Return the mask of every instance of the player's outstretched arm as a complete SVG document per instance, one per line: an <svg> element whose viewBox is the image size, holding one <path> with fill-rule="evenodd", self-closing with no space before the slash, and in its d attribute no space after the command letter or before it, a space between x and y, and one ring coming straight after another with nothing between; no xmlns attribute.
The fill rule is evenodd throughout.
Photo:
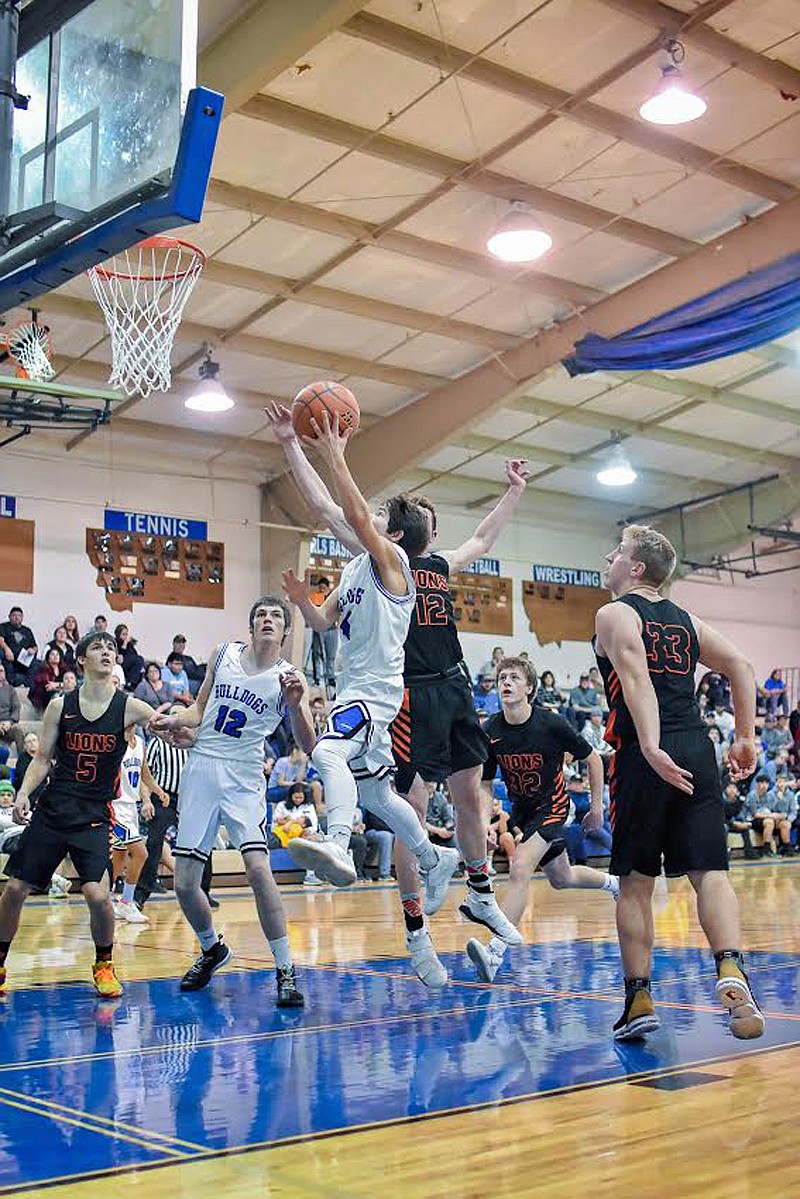
<svg viewBox="0 0 800 1199"><path fill-rule="evenodd" d="M728 754L729 773L734 781L747 777L755 771L757 760L757 749L755 740L756 680L753 666L734 644L703 622L692 616L699 643L700 663L727 676L730 681L735 720L735 736Z"/></svg>
<svg viewBox="0 0 800 1199"><path fill-rule="evenodd" d="M337 587L320 606L311 601L308 585L294 574L292 569L282 572L282 587L287 597L300 611L308 627L315 631L324 632L336 623L338 612L337 608L339 591Z"/></svg>
<svg viewBox="0 0 800 1199"><path fill-rule="evenodd" d="M510 519L526 488L529 472L525 460L507 460L505 466L508 485L506 491L492 511L481 521L470 538L454 550L444 551L442 555L448 562L451 570L457 571L462 569L489 552L500 533Z"/></svg>
<svg viewBox="0 0 800 1199"><path fill-rule="evenodd" d="M407 583L397 550L392 541L377 532L368 505L351 474L345 458L345 451L352 429L340 430L337 423L332 423L326 411L321 422L311 420L316 435L314 439L305 439L308 444L317 448L327 460L346 520L359 542L362 550L368 552L372 558L383 586L393 594L402 596L407 590Z"/></svg>
<svg viewBox="0 0 800 1199"><path fill-rule="evenodd" d="M282 694L290 720L294 740L306 753L310 753L316 742L316 734L308 698L308 688L307 681L303 673L295 668L281 674L280 679Z"/></svg>
<svg viewBox="0 0 800 1199"><path fill-rule="evenodd" d="M202 720L213 682L218 656L224 645L218 645L209 659L204 679L193 704L172 715L164 713L154 713L149 723L152 731L170 741L174 735L185 729L197 729ZM192 743L190 739L180 745L185 748Z"/></svg>
<svg viewBox="0 0 800 1199"><path fill-rule="evenodd" d="M63 697L56 697L50 702L45 710L42 729L39 735L39 745L36 753L28 768L15 800L13 811L13 818L16 823L26 824L30 816L30 795L49 775L58 737L59 725L64 703Z"/></svg>
<svg viewBox="0 0 800 1199"><path fill-rule="evenodd" d="M264 411L278 442L282 445L290 470L305 501L319 525L328 528L350 552L356 554L362 551L362 547L346 520L342 509L335 501L324 482L307 457L293 427L289 409L274 401Z"/></svg>
<svg viewBox="0 0 800 1199"><path fill-rule="evenodd" d="M660 716L657 699L649 674L639 620L632 608L622 604L607 604L599 609L596 616L596 629L598 644L611 661L620 680L625 700L635 725L641 751L651 768L669 784L688 794L693 794L692 774L674 762L670 755L660 748Z"/></svg>

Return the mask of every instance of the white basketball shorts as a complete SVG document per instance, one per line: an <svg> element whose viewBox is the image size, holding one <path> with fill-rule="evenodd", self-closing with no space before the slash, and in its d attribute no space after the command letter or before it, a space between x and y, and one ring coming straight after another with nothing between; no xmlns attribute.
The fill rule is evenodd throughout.
<svg viewBox="0 0 800 1199"><path fill-rule="evenodd" d="M139 819L137 805L134 801L123 799L116 799L113 804L114 816L112 827L112 833L114 840L114 848L125 848L134 843L143 840L139 825Z"/></svg>
<svg viewBox="0 0 800 1199"><path fill-rule="evenodd" d="M330 711L325 729L320 738L340 741L346 746L349 767L355 779L382 777L395 771L395 764L389 731L389 726L396 716L400 704L372 697L365 699L353 692L346 691L338 695Z"/></svg>
<svg viewBox="0 0 800 1199"><path fill-rule="evenodd" d="M265 780L257 782L238 776L231 761L190 753L181 777L178 800L178 829L174 852L176 856L193 857L205 862L214 844L220 825L224 825L231 842L242 852L267 850Z"/></svg>

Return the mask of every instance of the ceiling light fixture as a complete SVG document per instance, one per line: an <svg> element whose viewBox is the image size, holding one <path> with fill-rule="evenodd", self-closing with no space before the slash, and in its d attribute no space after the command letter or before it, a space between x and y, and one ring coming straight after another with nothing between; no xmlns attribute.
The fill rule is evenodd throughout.
<svg viewBox="0 0 800 1199"><path fill-rule="evenodd" d="M552 239L539 225L534 214L529 206L522 202L514 201L510 211L500 222L492 235L487 242L487 248L491 254L505 262L518 263L534 261L548 251L552 245Z"/></svg>
<svg viewBox="0 0 800 1199"><path fill-rule="evenodd" d="M706 102L683 85L681 67L685 57L685 50L680 42L672 39L667 41L659 54L659 65L662 77L653 95L640 106L639 113L644 120L658 125L678 125L694 121L705 113L707 108Z"/></svg>
<svg viewBox="0 0 800 1199"><path fill-rule="evenodd" d="M602 485L610 487L619 487L628 486L634 483L638 476L621 446L619 434L613 434L614 443L613 448L601 469L596 474L596 478Z"/></svg>
<svg viewBox="0 0 800 1199"><path fill-rule="evenodd" d="M197 388L185 401L185 407L193 411L208 413L216 413L230 410L234 405L234 401L230 398L217 378L220 368L219 364L213 361L210 348L206 345L205 352L205 358L199 369L200 383Z"/></svg>

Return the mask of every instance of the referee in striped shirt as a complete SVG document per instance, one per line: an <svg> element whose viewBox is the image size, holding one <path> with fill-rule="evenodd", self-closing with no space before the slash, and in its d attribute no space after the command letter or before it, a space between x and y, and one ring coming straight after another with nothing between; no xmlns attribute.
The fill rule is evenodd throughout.
<svg viewBox="0 0 800 1199"><path fill-rule="evenodd" d="M137 905L141 910L155 887L166 831L178 822L178 793L182 771L187 759L188 750L174 747L158 737L153 737L147 745L146 762L161 793L157 795L161 802L154 805L154 814L149 824L147 839L147 860L139 878L134 897Z"/></svg>

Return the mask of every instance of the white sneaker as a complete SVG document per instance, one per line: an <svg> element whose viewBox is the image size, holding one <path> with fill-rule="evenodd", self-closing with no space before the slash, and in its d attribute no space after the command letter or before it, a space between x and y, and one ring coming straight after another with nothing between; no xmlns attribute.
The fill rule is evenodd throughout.
<svg viewBox="0 0 800 1199"><path fill-rule="evenodd" d="M418 978L429 988L436 989L445 986L448 980L447 972L437 955L428 930L425 928L406 933L406 943L412 966Z"/></svg>
<svg viewBox="0 0 800 1199"><path fill-rule="evenodd" d="M483 982L491 983L494 979L504 957L504 952L495 950L491 944L485 945L476 939L470 939L466 946L466 952L476 968L479 977Z"/></svg>
<svg viewBox="0 0 800 1199"><path fill-rule="evenodd" d="M115 906L115 918L125 921L132 924L144 924L149 923L148 919L144 913L137 907L135 903L120 899Z"/></svg>
<svg viewBox="0 0 800 1199"><path fill-rule="evenodd" d="M494 893L479 893L468 886L466 900L459 907L459 912L469 920L484 926L509 945L524 945L524 937L500 909Z"/></svg>
<svg viewBox="0 0 800 1199"><path fill-rule="evenodd" d="M440 908L445 898L452 876L458 868L459 860L459 850L447 848L437 848L438 859L435 865L428 871L420 870L420 877L425 889L424 913L428 916L434 915Z"/></svg>
<svg viewBox="0 0 800 1199"><path fill-rule="evenodd" d="M65 897L70 893L71 887L70 881L64 877L56 873L52 877L48 893L52 897Z"/></svg>
<svg viewBox="0 0 800 1199"><path fill-rule="evenodd" d="M287 849L294 861L305 870L313 873L324 882L329 882L338 887L346 887L355 882L357 877L352 854L337 843L330 841L313 841L298 837L289 841Z"/></svg>
<svg viewBox="0 0 800 1199"><path fill-rule="evenodd" d="M620 892L620 884L619 877L614 875L608 874L609 884L609 889L615 902L618 900Z"/></svg>
<svg viewBox="0 0 800 1199"><path fill-rule="evenodd" d="M307 870L303 880L303 886L316 887L325 885L322 879L321 879L315 874L313 870Z"/></svg>

